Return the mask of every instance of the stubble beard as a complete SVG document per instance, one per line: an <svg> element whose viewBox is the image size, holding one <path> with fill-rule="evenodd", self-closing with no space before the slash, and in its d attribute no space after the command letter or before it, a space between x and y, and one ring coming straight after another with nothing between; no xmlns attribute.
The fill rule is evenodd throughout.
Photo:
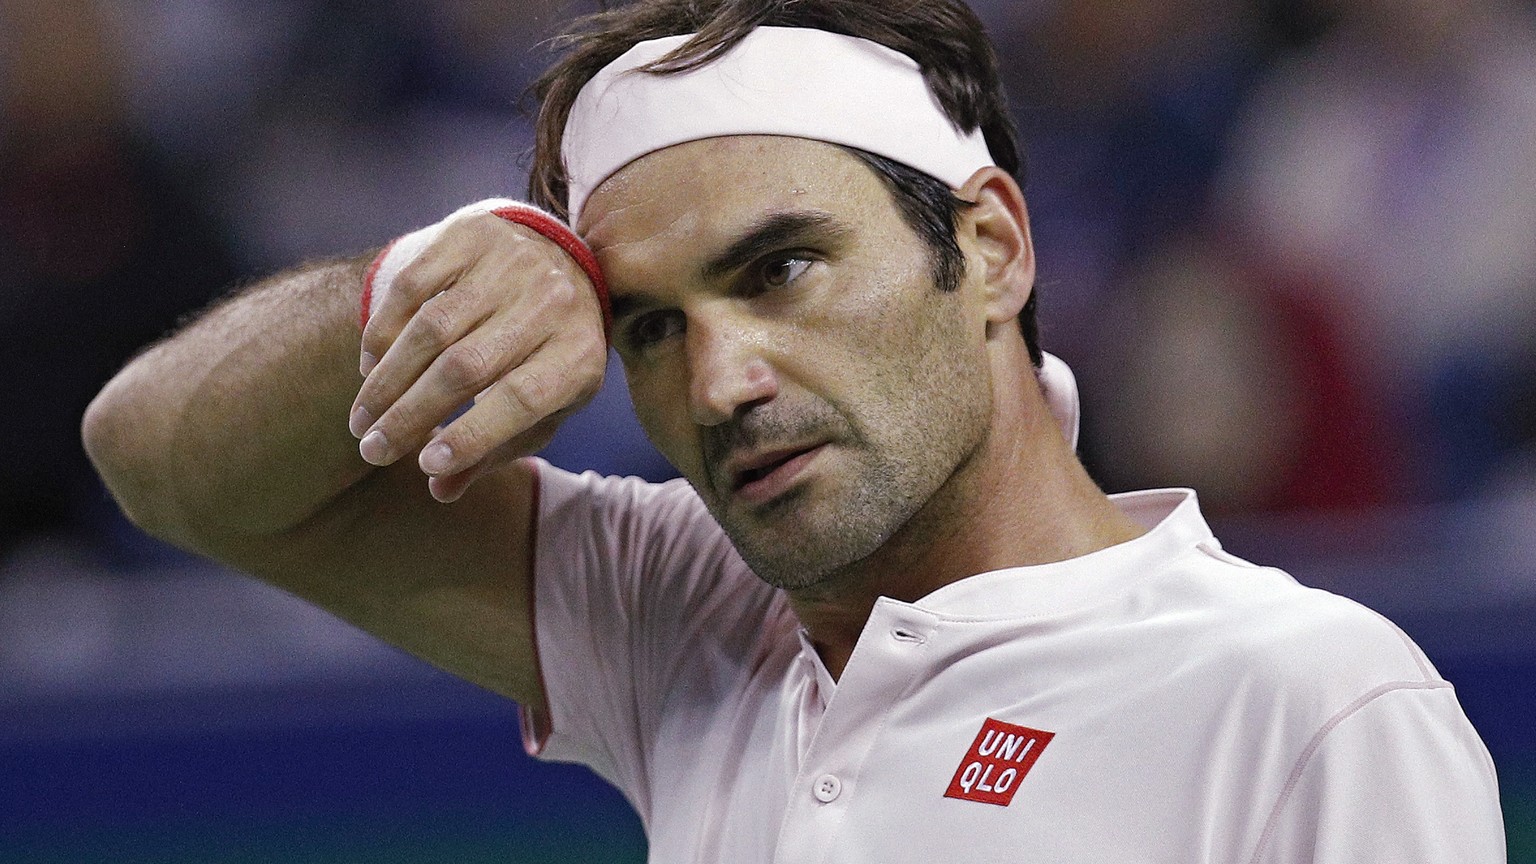
<svg viewBox="0 0 1536 864"><path fill-rule="evenodd" d="M936 440L927 435L882 445L869 440L833 407L819 402L809 410L777 411L746 422L747 432L721 432L721 440L735 440L738 435L755 442L804 440L813 431L834 436L824 455L842 461L813 481L819 488L798 487L750 512L735 512L728 505L729 481L707 468L713 492L703 498L747 565L767 584L790 592L830 587L883 547L917 515L950 477L963 458L957 439ZM714 467L728 450L706 443L706 465ZM899 428L900 421L889 417L884 428Z"/></svg>
<svg viewBox="0 0 1536 864"><path fill-rule="evenodd" d="M844 501L810 500L811 494L798 490L765 507L760 518L747 525L743 518L720 522L739 553L756 575L769 585L792 592L826 585L882 547L923 504L889 466L877 466L860 472L858 484Z"/></svg>

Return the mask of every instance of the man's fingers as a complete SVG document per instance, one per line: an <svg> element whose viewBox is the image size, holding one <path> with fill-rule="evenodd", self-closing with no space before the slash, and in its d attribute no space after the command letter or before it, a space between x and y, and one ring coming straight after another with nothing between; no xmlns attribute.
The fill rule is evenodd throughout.
<svg viewBox="0 0 1536 864"><path fill-rule="evenodd" d="M496 452L467 469L456 473L428 477L428 488L431 495L441 503L452 503L462 497L470 486L503 462L537 452L548 445L563 418L559 415L545 419L525 432L500 446Z"/></svg>
<svg viewBox="0 0 1536 864"><path fill-rule="evenodd" d="M395 369L414 368L395 364L395 351L406 351L406 337L397 343L366 384L352 418L353 432L364 431L359 451L367 462L385 466L420 447L448 417L472 399L476 404L435 437L450 449L432 448L422 454L422 468L430 474L454 473L482 459L488 452L549 416L559 414L590 399L602 382L607 352L598 320L570 323L551 332L524 326L521 315L506 313L438 352L428 368L393 402L383 402L398 384L393 378ZM375 420L371 404L389 405Z"/></svg>
<svg viewBox="0 0 1536 864"><path fill-rule="evenodd" d="M418 462L424 472L436 476L457 474L480 462L505 443L519 439L538 429L552 431L558 421L590 400L601 386L607 352L600 336L576 336L546 343L525 362L517 366L476 397L474 406L440 431L422 450Z"/></svg>
<svg viewBox="0 0 1536 864"><path fill-rule="evenodd" d="M472 240L461 232L444 230L437 235L431 244L425 246L386 285L376 282L371 296L368 319L362 333L360 370L366 376L374 365L383 357L421 306L456 283L476 259L467 245ZM412 238L407 237L395 242L404 243ZM397 254L392 246L389 254Z"/></svg>
<svg viewBox="0 0 1536 864"><path fill-rule="evenodd" d="M397 276L365 330L362 366L371 366L355 400L349 424L365 461L387 466L432 440L418 458L424 471L441 479L433 491L456 496L476 477L467 471L548 418L561 417L590 398L601 382L606 359L602 311L584 273L561 247L532 230L485 213L451 219ZM474 397L475 405L443 430L434 431Z"/></svg>
<svg viewBox="0 0 1536 864"><path fill-rule="evenodd" d="M431 429L529 355L542 342L563 326L580 327L580 317L566 308L552 308L551 298L561 296L565 276L557 271L544 271L536 283L530 274L519 274L526 287L518 288L508 275L476 271L463 276L459 285L428 300L416 313L360 387L348 426L359 437L376 428L402 447L418 445Z"/></svg>
<svg viewBox="0 0 1536 864"><path fill-rule="evenodd" d="M397 340L364 380L351 410L349 429L361 439L377 431L400 446L421 441L428 432L477 392L532 350L534 337L525 333L520 346L517 333L487 332L476 310L462 308L466 297L451 298L446 293L428 302L411 321L403 338ZM432 377L431 370L439 364L453 372L447 377L458 385L442 389L444 375ZM389 464L376 461L365 448L363 457L374 464ZM391 448L396 457L402 451L397 447Z"/></svg>
<svg viewBox="0 0 1536 864"><path fill-rule="evenodd" d="M586 285L586 276L564 250L532 229L506 221L485 211L453 219L434 235L392 279L386 290L376 285L367 325L362 333L360 367L366 377L374 364L384 357L424 305L447 290L465 287L461 283L490 279L490 287L505 290L531 278L542 280L551 269L560 271L573 283Z"/></svg>
<svg viewBox="0 0 1536 864"><path fill-rule="evenodd" d="M408 302L436 287L438 291L420 302L397 333L387 320L368 324L363 364L378 356L355 400L349 425L354 435L362 437L422 380L448 390L431 401L431 411L444 400L453 402L444 412L450 412L524 358L536 344L567 328L601 327L601 311L584 276L562 249L538 235L523 236L524 229L483 213L489 224L474 216L450 227L418 262L405 270ZM412 419L407 422L412 440L418 438L448 415L416 417L417 404L408 404ZM466 269L442 259L477 255L474 266ZM407 302L396 296L387 302L392 312L380 313L388 320ZM497 330L495 344L469 337L489 328ZM455 280L443 290L447 278Z"/></svg>
<svg viewBox="0 0 1536 864"><path fill-rule="evenodd" d="M458 500L475 480L479 478L490 467L488 463L482 462L464 471L455 474L432 476L428 477L428 489L433 498L442 503L451 503Z"/></svg>
<svg viewBox="0 0 1536 864"><path fill-rule="evenodd" d="M361 450L364 459L378 465L389 464L418 447L456 411L489 388L519 364L526 360L550 334L521 326L509 317L487 323L441 350L414 359L396 358L396 352L406 354L406 339L400 340L375 371L360 393L352 421L354 434L364 422L371 423L363 439L365 443L377 432L388 447L374 443L375 453L365 446ZM380 404L389 406L374 420L371 406ZM417 374L423 359L429 365Z"/></svg>

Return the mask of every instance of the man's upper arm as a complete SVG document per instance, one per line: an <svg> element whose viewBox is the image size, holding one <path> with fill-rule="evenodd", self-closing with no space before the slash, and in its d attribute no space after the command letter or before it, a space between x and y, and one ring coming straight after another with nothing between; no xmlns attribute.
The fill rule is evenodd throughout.
<svg viewBox="0 0 1536 864"><path fill-rule="evenodd" d="M374 473L293 529L271 536L222 538L217 557L310 601L370 633L462 678L524 703L542 705L529 610L536 473L528 461L505 464L487 473L454 505L433 501L412 459Z"/></svg>

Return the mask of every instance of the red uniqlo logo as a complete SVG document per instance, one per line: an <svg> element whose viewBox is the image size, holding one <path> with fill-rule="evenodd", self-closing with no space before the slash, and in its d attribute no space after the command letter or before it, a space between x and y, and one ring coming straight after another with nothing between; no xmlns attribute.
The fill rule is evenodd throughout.
<svg viewBox="0 0 1536 864"><path fill-rule="evenodd" d="M1029 772L1055 733L1010 724L987 718L946 791L945 797L1008 806L1025 775Z"/></svg>

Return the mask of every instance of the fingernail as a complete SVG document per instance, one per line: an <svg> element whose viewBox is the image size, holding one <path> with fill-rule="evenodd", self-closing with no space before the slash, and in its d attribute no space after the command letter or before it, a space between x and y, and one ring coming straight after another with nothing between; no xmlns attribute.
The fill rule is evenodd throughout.
<svg viewBox="0 0 1536 864"><path fill-rule="evenodd" d="M366 377L378 363L377 357L367 352L362 352L360 359L360 364L359 368L362 376Z"/></svg>
<svg viewBox="0 0 1536 864"><path fill-rule="evenodd" d="M453 503L461 497L463 489L451 492L445 491L441 488L437 482L438 478L434 477L428 480L429 491L433 498L439 502L446 504Z"/></svg>
<svg viewBox="0 0 1536 864"><path fill-rule="evenodd" d="M349 430L354 437L361 438L364 434L373 424L375 419L367 409L362 406L357 406L349 417Z"/></svg>
<svg viewBox="0 0 1536 864"><path fill-rule="evenodd" d="M387 464L389 455L389 444L384 434L380 431L374 430L363 437L359 445L359 453L363 459L373 465L380 466Z"/></svg>
<svg viewBox="0 0 1536 864"><path fill-rule="evenodd" d="M451 447L445 443L439 441L430 444L422 450L419 459L419 464L422 470L431 475L436 475L442 473L448 468L453 456Z"/></svg>

